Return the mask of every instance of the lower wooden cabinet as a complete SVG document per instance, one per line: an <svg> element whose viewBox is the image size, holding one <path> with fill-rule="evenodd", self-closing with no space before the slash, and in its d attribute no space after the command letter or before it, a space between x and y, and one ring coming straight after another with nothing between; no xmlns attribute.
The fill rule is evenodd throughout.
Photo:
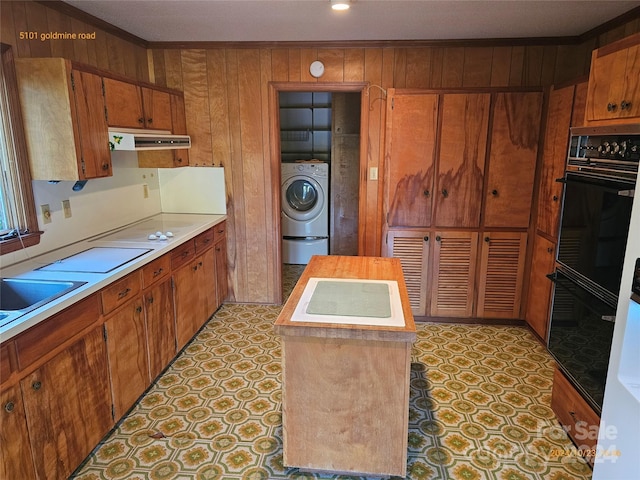
<svg viewBox="0 0 640 480"><path fill-rule="evenodd" d="M91 451L114 424L111 408L111 388L109 381L107 354L102 326L96 328L48 361L20 382L23 397L30 442L37 478L67 478Z"/></svg>
<svg viewBox="0 0 640 480"><path fill-rule="evenodd" d="M600 417L587 403L560 370L555 368L552 392L551 407L560 423L577 447L578 451L588 453L596 451L598 433L600 422ZM595 456L585 456L589 462L593 464Z"/></svg>
<svg viewBox="0 0 640 480"><path fill-rule="evenodd" d="M147 342L142 297L137 297L106 320L105 327L107 334L107 342L115 418L120 419L147 388L150 383Z"/></svg>
<svg viewBox="0 0 640 480"><path fill-rule="evenodd" d="M384 255L400 258L413 313L418 316L499 318L518 319L520 315L525 260L526 256L527 234L522 232L433 231L425 229L399 230L388 231Z"/></svg>
<svg viewBox="0 0 640 480"><path fill-rule="evenodd" d="M551 297L552 291L552 282L546 276L554 271L555 254L556 244L537 234L534 239L533 250L529 280L527 304L525 316L525 320L529 325L539 336L544 341L546 341L549 323Z"/></svg>
<svg viewBox="0 0 640 480"><path fill-rule="evenodd" d="M171 361L176 356L176 337L172 283L170 277L163 282L154 286L144 293L144 306L147 335L147 344L149 355L149 367L151 380L155 379Z"/></svg>
<svg viewBox="0 0 640 480"><path fill-rule="evenodd" d="M0 395L0 438L0 479L28 479L35 478L35 473L33 461L31 454L24 405L19 383L1 392Z"/></svg>
<svg viewBox="0 0 640 480"><path fill-rule="evenodd" d="M226 300L228 293L227 266L227 255L226 236L224 236L217 240L214 246L216 281L216 289L217 299L214 311Z"/></svg>

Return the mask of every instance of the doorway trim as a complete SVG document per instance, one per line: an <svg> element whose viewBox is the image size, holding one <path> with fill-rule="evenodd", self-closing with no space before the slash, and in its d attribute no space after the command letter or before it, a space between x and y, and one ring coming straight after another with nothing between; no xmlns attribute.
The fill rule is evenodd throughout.
<svg viewBox="0 0 640 480"><path fill-rule="evenodd" d="M276 246L275 250L273 274L274 285L279 286L275 296L278 304L282 303L282 240L280 216L281 212L281 197L280 193L281 183L281 157L279 102L279 92L349 92L361 94L360 115L360 132L359 165L360 177L358 199L359 206L358 245L358 254L363 255L364 235L364 229L362 225L362 219L366 218L366 188L368 149L369 113L369 101L368 94L369 82L332 83L302 82L269 82L269 127L270 161L272 198L273 224L278 226L273 232L270 243Z"/></svg>

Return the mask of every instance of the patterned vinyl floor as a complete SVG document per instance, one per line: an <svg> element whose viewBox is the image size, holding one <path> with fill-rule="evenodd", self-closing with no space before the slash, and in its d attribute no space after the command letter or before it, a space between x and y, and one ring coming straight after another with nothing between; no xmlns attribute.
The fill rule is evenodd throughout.
<svg viewBox="0 0 640 480"><path fill-rule="evenodd" d="M280 342L271 329L281 307L238 304L229 304L222 307L193 341L116 428L92 454L72 478L83 480L106 479L217 479L357 479L362 477L304 473L282 465L281 385ZM588 480L592 471L580 457L554 455L558 451L571 451L572 445L556 421L550 406L553 364L545 350L525 328L496 326L437 324L419 324L412 359L407 478L418 480L452 479L469 480ZM302 269L298 267L284 270L284 292L289 293Z"/></svg>

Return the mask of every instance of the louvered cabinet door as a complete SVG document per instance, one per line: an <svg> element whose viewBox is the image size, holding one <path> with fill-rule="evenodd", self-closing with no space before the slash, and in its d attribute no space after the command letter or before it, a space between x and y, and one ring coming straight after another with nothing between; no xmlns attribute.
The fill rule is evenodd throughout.
<svg viewBox="0 0 640 480"><path fill-rule="evenodd" d="M433 276L431 292L431 315L449 317L471 317L473 312L473 296L475 284L476 265L478 245L478 232L436 232L434 239Z"/></svg>
<svg viewBox="0 0 640 480"><path fill-rule="evenodd" d="M482 241L479 279L477 316L487 318L505 318L516 319L520 317L520 310L526 250L527 234L523 232L484 232Z"/></svg>
<svg viewBox="0 0 640 480"><path fill-rule="evenodd" d="M424 230L416 231L388 231L385 256L399 258L401 263L403 273L413 315L424 316L427 311L427 301L426 282L428 271L428 256L430 239L429 232Z"/></svg>

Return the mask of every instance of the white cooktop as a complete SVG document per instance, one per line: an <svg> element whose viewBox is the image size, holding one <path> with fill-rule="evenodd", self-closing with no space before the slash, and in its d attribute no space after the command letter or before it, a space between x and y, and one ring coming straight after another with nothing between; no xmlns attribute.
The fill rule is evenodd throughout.
<svg viewBox="0 0 640 480"><path fill-rule="evenodd" d="M95 247L89 249L57 261L43 267L36 269L43 271L66 272L97 273L107 273L153 250L152 249L140 248Z"/></svg>

